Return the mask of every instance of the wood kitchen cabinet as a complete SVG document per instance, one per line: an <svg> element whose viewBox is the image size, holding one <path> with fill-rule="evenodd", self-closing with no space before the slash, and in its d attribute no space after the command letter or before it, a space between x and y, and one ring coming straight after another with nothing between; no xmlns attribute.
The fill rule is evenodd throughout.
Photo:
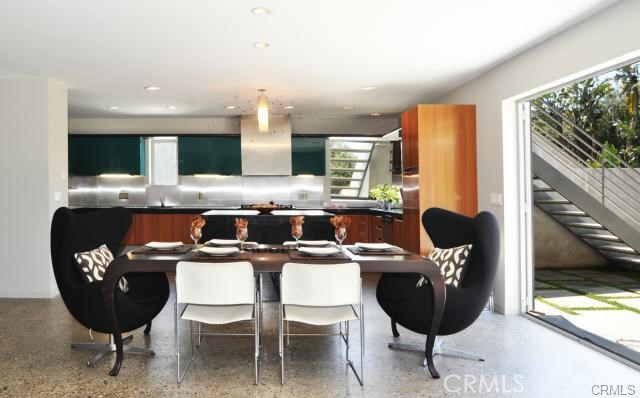
<svg viewBox="0 0 640 398"><path fill-rule="evenodd" d="M421 214L430 207L438 207L474 217L477 212L476 131L475 105L418 105L401 115L402 134L403 176L403 225L405 246L407 250L426 254L431 248L430 240L421 225Z"/></svg>
<svg viewBox="0 0 640 398"><path fill-rule="evenodd" d="M127 245L141 245L153 241L181 241L185 243L191 243L192 241L189 235L191 221L196 214L155 214L137 213L133 215L133 221L129 231L123 243Z"/></svg>
<svg viewBox="0 0 640 398"><path fill-rule="evenodd" d="M369 242L369 214L350 214L346 215L351 219L351 222L347 236L347 239L342 243L347 244L354 244L357 242Z"/></svg>
<svg viewBox="0 0 640 398"><path fill-rule="evenodd" d="M397 219L397 218L393 220L393 242L389 242L394 245L405 249L404 232L404 223L402 219Z"/></svg>

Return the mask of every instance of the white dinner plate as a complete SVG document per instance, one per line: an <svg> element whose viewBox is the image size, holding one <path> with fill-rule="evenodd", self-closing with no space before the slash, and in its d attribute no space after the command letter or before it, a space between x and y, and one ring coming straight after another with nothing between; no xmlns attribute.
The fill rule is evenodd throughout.
<svg viewBox="0 0 640 398"><path fill-rule="evenodd" d="M327 240L299 240L298 242L300 246L317 247L322 247L330 245L333 242L331 242ZM282 244L286 246L296 245L296 241L287 241Z"/></svg>
<svg viewBox="0 0 640 398"><path fill-rule="evenodd" d="M387 243L362 243L358 242L354 245L362 250L369 251L386 251L391 250L395 247Z"/></svg>
<svg viewBox="0 0 640 398"><path fill-rule="evenodd" d="M211 256L226 256L234 254L239 252L239 248L237 247L203 247L199 249L198 250L198 251Z"/></svg>
<svg viewBox="0 0 640 398"><path fill-rule="evenodd" d="M208 241L207 240L206 244L211 244L217 246L235 246L240 244L240 241L235 239L212 239Z"/></svg>
<svg viewBox="0 0 640 398"><path fill-rule="evenodd" d="M306 254L312 256L328 256L336 254L341 253L340 249L336 247L302 247L297 250L301 253Z"/></svg>
<svg viewBox="0 0 640 398"><path fill-rule="evenodd" d="M157 242L153 241L146 244L145 247L155 250L170 250L178 248L183 246L183 242Z"/></svg>

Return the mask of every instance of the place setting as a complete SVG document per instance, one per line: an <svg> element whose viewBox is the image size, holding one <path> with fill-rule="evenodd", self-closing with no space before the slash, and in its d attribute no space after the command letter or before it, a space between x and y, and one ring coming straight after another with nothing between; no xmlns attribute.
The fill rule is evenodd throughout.
<svg viewBox="0 0 640 398"><path fill-rule="evenodd" d="M288 241L283 243L284 247L290 248L289 255L292 260L308 260L309 258L320 259L344 259L349 260L349 257L342 251L342 242L346 236L346 229L343 237L340 241L340 247L333 242L326 240L301 240L303 233L302 225L304 224L304 216L290 217L291 231L292 236L295 240L295 242ZM341 216L336 216L331 219L335 218Z"/></svg>
<svg viewBox="0 0 640 398"><path fill-rule="evenodd" d="M357 242L354 246L346 248L351 252L356 255L363 256L369 256L392 255L410 255L411 253L399 247L386 243L365 243Z"/></svg>
<svg viewBox="0 0 640 398"><path fill-rule="evenodd" d="M253 247L257 246L257 242L245 242L248 237L248 228L249 220L242 218L235 218L236 236L237 239L212 239L208 241L201 247L197 248L191 259L196 260L247 260L251 259L251 250L244 250L249 246Z"/></svg>
<svg viewBox="0 0 640 398"><path fill-rule="evenodd" d="M144 245L137 248L132 251L133 254L158 255L177 255L184 254L190 251L193 248L189 246L180 241L172 242L165 242L153 241L147 243Z"/></svg>

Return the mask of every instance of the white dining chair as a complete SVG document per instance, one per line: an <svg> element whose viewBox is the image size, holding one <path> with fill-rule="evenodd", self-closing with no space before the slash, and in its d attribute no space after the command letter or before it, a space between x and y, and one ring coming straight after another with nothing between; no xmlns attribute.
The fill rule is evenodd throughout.
<svg viewBox="0 0 640 398"><path fill-rule="evenodd" d="M174 313L174 324L177 366L177 382L181 383L195 358L194 345L194 336L198 336L198 347L202 336L254 336L255 384L259 383L259 348L261 313L261 305L259 288L260 284L260 276L254 277L253 266L248 262L214 263L192 262L181 261L176 266L176 299ZM191 352L191 357L183 372L180 372L180 360L178 319L189 320ZM222 325L242 321L254 322L254 333L212 333L202 332L200 327L202 323L212 325ZM198 330L194 333L193 322L198 322ZM185 307L179 311L181 304Z"/></svg>
<svg viewBox="0 0 640 398"><path fill-rule="evenodd" d="M284 384L284 355L285 337L288 346L290 336L340 336L346 342L346 354L347 366L351 368L361 386L363 385L364 328L364 317L362 297L362 283L359 264L355 263L337 264L307 264L285 263L282 270L280 284L281 302L279 306L279 321L278 325L279 343L279 353L281 361L281 384ZM360 373L358 373L349 357L349 323L353 320L359 320L360 328ZM289 333L289 322L298 322L313 325L328 325L339 324L339 333ZM345 329L344 334L341 326L344 321ZM358 307L358 313L354 306Z"/></svg>

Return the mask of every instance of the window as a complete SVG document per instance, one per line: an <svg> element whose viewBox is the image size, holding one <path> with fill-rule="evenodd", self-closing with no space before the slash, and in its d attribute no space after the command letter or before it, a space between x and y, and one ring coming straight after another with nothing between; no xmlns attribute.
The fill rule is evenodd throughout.
<svg viewBox="0 0 640 398"><path fill-rule="evenodd" d="M147 139L147 151L148 155L147 159L148 179L150 185L178 185L178 170L177 147L177 137L152 137Z"/></svg>

